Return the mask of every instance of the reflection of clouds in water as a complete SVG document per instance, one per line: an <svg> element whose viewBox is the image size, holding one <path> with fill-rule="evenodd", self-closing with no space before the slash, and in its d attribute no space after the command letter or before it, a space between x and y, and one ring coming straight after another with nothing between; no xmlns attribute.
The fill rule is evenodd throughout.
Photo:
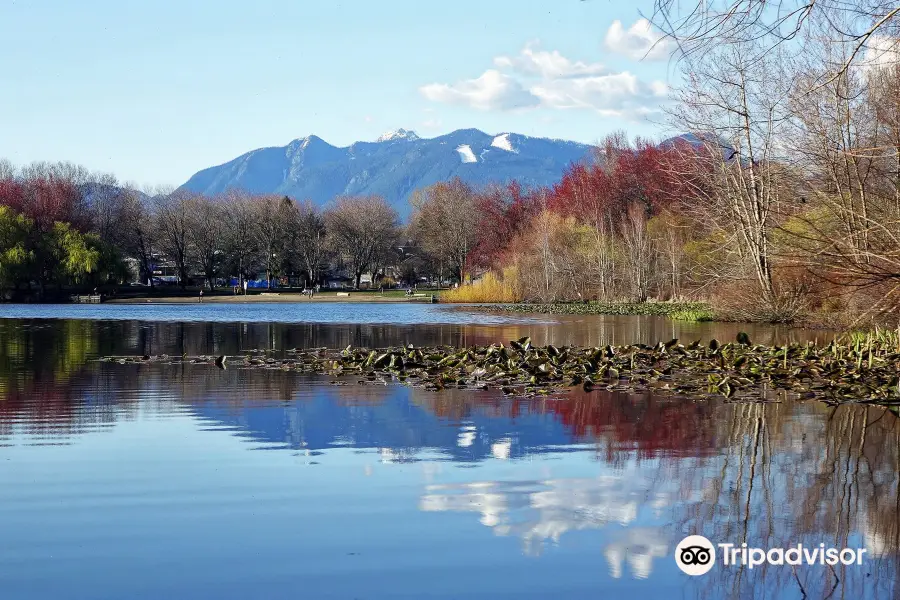
<svg viewBox="0 0 900 600"><path fill-rule="evenodd" d="M539 554L547 541L557 545L564 534L569 531L599 529L610 523L618 523L626 527L637 518L639 508L646 502L648 485L639 478L627 478L620 476L608 476L594 479L563 479L539 481L520 481L480 482L446 485L429 485L420 501L420 510L428 512L467 512L480 513L480 523L493 529L496 535L521 537L526 554ZM660 503L660 496L655 496L654 503Z"/></svg>
<svg viewBox="0 0 900 600"><path fill-rule="evenodd" d="M381 462L384 463L400 462L402 458L402 455L390 448L380 448L379 451L381 458Z"/></svg>
<svg viewBox="0 0 900 600"><path fill-rule="evenodd" d="M458 447L471 447L477 436L477 428L473 425L465 425L462 426L458 435L457 444Z"/></svg>
<svg viewBox="0 0 900 600"><path fill-rule="evenodd" d="M624 531L605 547L604 554L607 560L610 572L610 576L616 579L621 578L623 573L623 565L627 560L632 576L637 579L645 579L649 577L652 571L653 559L665 557L668 551L668 546L664 539L663 531L656 528L637 528Z"/></svg>
<svg viewBox="0 0 900 600"><path fill-rule="evenodd" d="M435 476L439 475L443 471L442 467L440 463L430 462L422 462L422 473L425 481L430 482L434 480Z"/></svg>
<svg viewBox="0 0 900 600"><path fill-rule="evenodd" d="M491 453L494 458L501 460L505 460L509 459L511 452L512 440L508 438L505 438L496 442L491 445Z"/></svg>
<svg viewBox="0 0 900 600"><path fill-rule="evenodd" d="M386 447L382 447L378 449L380 457L381 464L402 463L416 462L416 451L413 449L397 449Z"/></svg>
<svg viewBox="0 0 900 600"><path fill-rule="evenodd" d="M893 555L896 551L896 543L891 540L889 535L877 532L870 525L866 525L864 532L865 546L869 558L884 558Z"/></svg>

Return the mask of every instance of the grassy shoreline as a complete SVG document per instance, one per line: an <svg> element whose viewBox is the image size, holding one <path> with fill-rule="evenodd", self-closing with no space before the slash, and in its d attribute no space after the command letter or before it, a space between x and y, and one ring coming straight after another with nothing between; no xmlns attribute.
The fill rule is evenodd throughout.
<svg viewBox="0 0 900 600"><path fill-rule="evenodd" d="M336 292L327 291L318 293L311 297L298 292L279 292L274 290L270 292L251 292L246 295L241 294L235 295L230 293L220 294L204 294L203 303L290 303L298 302L391 303L430 303L432 294L438 295L439 292L426 291L424 296L407 297L404 291L394 290L382 292L374 291L363 291L347 292L348 295L340 295ZM112 297L104 299L103 304L186 304L199 302L199 292L191 295L182 294L176 295L153 295L126 297Z"/></svg>

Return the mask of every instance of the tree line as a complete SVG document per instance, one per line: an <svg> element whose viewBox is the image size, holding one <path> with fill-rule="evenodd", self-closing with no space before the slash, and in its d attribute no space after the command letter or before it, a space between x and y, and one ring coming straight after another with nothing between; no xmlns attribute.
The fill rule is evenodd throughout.
<svg viewBox="0 0 900 600"><path fill-rule="evenodd" d="M492 252L494 273L504 273L509 292L519 300L690 298L711 300L736 319L790 321L807 314L897 319L900 293L900 11L893 2L812 2L793 12L766 12L764 1L732 0L716 5L699 1L696 11L683 13L667 0L658 0L656 17L678 43L677 65L684 83L673 90L667 113L671 131L691 133L659 145L614 134L599 144L595 162L572 166L555 187L528 192L513 224L484 223L482 228L504 230L503 248ZM483 220L497 219L496 207L488 206ZM469 259L474 266L485 256L477 253Z"/></svg>
<svg viewBox="0 0 900 600"><path fill-rule="evenodd" d="M288 275L310 286L330 274L345 274L357 288L365 274L413 283L421 278L462 284L446 298L462 300L487 280L502 282L503 297L478 296L485 299L535 301L709 299L736 318L790 321L807 312L896 315L900 288L900 37L896 13L871 5L867 14L851 1L823 12L815 5L788 36L765 27L765 12L757 20L739 21L718 44L704 37L732 13L698 13L697 20L668 22L685 51L677 63L683 79L667 108L671 131L688 133L661 143L616 133L599 141L591 158L569 167L555 185L528 189L515 182L475 189L458 179L437 183L412 193L410 222L401 225L397 212L381 197L338 197L322 208L304 200L232 190L213 198L178 190L146 195L70 164L36 164L17 170L0 163L0 285L5 291L95 284L122 279L124 257L137 261L142 279L149 279L161 256L172 262L183 286L197 275L212 287L222 278L271 280ZM752 9L763 5L753 0L733 0L734 6ZM657 13L664 16L671 3L660 0Z"/></svg>
<svg viewBox="0 0 900 600"><path fill-rule="evenodd" d="M253 195L235 189L213 198L180 190L145 193L120 184L110 175L90 173L82 167L66 163L36 163L18 170L5 162L0 164L0 287L7 295L35 291L42 297L54 289L85 288L121 283L129 279L128 258L135 264L139 280L154 286L161 263L171 265L181 288L198 283L213 289L225 279L261 279L273 286L278 278L289 276L302 287L320 283L329 270L348 274L357 288L364 273L383 273L385 266L395 264L402 232L397 212L382 197L338 197L323 210L308 201L298 201L278 195Z"/></svg>

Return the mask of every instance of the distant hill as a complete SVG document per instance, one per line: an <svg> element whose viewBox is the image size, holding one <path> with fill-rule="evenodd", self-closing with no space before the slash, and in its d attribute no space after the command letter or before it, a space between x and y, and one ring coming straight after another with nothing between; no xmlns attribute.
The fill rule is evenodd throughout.
<svg viewBox="0 0 900 600"><path fill-rule="evenodd" d="M557 181L569 164L589 159L592 147L575 142L532 137L511 133L491 135L476 129L463 129L435 138L423 139L411 131L400 129L383 135L373 142L357 142L347 147L335 147L314 135L295 140L286 146L256 149L221 165L208 168L193 175L181 188L213 196L230 188L241 188L253 193L276 193L324 204L336 196L375 194L384 196L405 219L409 212L408 198L414 190L458 176L465 181L476 186L516 180L526 186L550 185Z"/></svg>
<svg viewBox="0 0 900 600"><path fill-rule="evenodd" d="M726 161L731 161L737 154L734 148L723 139L717 137L712 133L684 133L667 139L659 143L659 147L665 149L670 148L678 144L687 144L696 150L711 146L718 145L720 148Z"/></svg>

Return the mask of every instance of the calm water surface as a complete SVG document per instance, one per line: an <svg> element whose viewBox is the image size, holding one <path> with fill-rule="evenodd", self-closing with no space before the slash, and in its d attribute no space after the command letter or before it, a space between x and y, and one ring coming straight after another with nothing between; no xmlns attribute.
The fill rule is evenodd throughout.
<svg viewBox="0 0 900 600"><path fill-rule="evenodd" d="M816 403L750 404L673 400L646 394L575 393L563 399L516 401L485 391L430 392L398 386L334 386L318 377L197 365L116 365L95 362L97 356L122 353L236 353L243 349L364 345L485 343L529 335L542 343L608 343L696 337L730 339L736 329L706 324L680 325L654 318L506 318L424 305L379 305L378 310L394 309L392 325L333 305L207 306L221 323L183 322L181 307L16 307L1 307L0 334L0 599L197 598L750 598L897 598L900 429L896 416L882 409L845 406L835 410ZM679 539L693 532L718 541L771 547L803 544L867 548L867 559L861 567L715 568L706 576L691 578L679 572L671 555ZM749 333L761 341L812 338L822 333L755 328ZM282 312L287 323L267 323L255 310Z"/></svg>

